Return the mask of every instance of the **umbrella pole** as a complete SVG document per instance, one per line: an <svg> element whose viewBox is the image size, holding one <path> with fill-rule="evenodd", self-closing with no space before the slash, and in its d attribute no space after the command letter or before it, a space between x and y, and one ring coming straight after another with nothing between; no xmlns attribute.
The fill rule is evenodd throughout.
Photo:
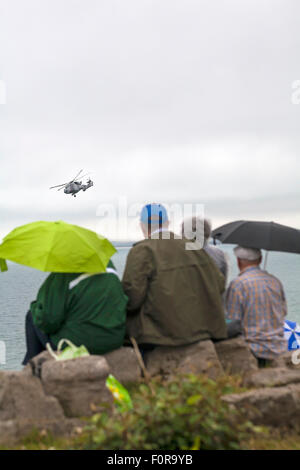
<svg viewBox="0 0 300 470"><path fill-rule="evenodd" d="M263 267L264 271L266 268L268 256L268 253L270 252L266 251L264 263L264 269Z"/></svg>

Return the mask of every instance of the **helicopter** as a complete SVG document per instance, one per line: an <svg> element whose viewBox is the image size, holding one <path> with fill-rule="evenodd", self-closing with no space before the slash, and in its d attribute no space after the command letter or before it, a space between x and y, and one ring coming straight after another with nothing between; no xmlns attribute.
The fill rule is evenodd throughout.
<svg viewBox="0 0 300 470"><path fill-rule="evenodd" d="M93 186L93 181L89 178L86 184L82 184L82 181L76 181L79 176L82 172L84 170L80 170L80 171L76 176L74 179L67 183L50 187L49 189L59 188L58 191L59 191L64 188L64 193L66 194L70 194L75 197L76 197L76 195L80 190L85 191L90 187ZM84 175L80 178L83 178L88 175Z"/></svg>

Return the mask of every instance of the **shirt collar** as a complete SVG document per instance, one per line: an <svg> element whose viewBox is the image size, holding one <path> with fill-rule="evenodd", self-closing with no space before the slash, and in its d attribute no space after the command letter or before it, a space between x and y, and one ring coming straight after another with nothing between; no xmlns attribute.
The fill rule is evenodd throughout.
<svg viewBox="0 0 300 470"><path fill-rule="evenodd" d="M251 266L247 267L238 274L241 275L245 273L246 272L254 270L260 270L262 269L258 266Z"/></svg>

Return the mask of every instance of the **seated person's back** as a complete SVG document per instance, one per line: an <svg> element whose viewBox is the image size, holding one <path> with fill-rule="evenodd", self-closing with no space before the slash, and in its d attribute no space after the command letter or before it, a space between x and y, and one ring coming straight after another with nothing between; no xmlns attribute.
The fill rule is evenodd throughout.
<svg viewBox="0 0 300 470"><path fill-rule="evenodd" d="M221 339L226 337L226 328L221 295L224 290L224 279L215 264L204 250L186 250L186 244L187 240L175 238L173 233L167 230L167 215L162 205L150 205L162 207L163 214L161 227L157 231L152 229L157 225L152 223L150 230L151 237L136 244L129 253L122 282L124 290L129 299L127 325L129 335L134 337L139 344L166 345L183 345L210 338Z"/></svg>
<svg viewBox="0 0 300 470"><path fill-rule="evenodd" d="M50 274L40 289L36 301L31 304L31 311L34 323L37 327L49 336L52 342L56 347L60 339L67 338L77 346L84 344L91 354L102 354L122 346L125 333L126 309L127 299L123 292L121 283L114 270L113 264L109 262L107 272L98 274L76 274L54 273Z"/></svg>
<svg viewBox="0 0 300 470"><path fill-rule="evenodd" d="M287 309L284 291L281 283L278 279L267 272L260 269L260 264L262 259L260 250L248 249L250 248L236 247L235 252L240 270L240 275L232 281L228 289L226 301L227 311L227 317L232 320L240 320L242 325L242 332L253 354L259 359L265 360L272 359L286 351L287 346L284 337L284 318L287 313Z"/></svg>

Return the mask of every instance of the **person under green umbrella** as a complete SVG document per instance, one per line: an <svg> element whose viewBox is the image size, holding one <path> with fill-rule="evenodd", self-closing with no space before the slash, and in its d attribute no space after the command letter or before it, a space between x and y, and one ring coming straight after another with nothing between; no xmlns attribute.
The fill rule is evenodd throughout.
<svg viewBox="0 0 300 470"><path fill-rule="evenodd" d="M68 339L77 346L84 345L91 354L103 354L122 346L125 334L126 313L127 299L113 264L110 258L116 251L112 244L106 239L87 229L60 221L56 222L39 221L18 227L6 236L0 246L0 267L4 272L7 268L6 259L47 272L51 272L39 290L36 300L31 303L25 324L27 351L23 361L24 366L32 358L45 349L48 341L55 350L61 339Z"/></svg>
<svg viewBox="0 0 300 470"><path fill-rule="evenodd" d="M91 354L104 354L123 345L125 333L126 312L127 298L123 292L121 284L111 260L105 273L93 274L63 273L51 273L40 288L36 300L30 304L30 310L26 316L26 337L27 351L23 362L24 366L35 356L46 349L46 343L50 342L52 348L56 349L59 341L64 338L69 340L77 346L84 345Z"/></svg>

